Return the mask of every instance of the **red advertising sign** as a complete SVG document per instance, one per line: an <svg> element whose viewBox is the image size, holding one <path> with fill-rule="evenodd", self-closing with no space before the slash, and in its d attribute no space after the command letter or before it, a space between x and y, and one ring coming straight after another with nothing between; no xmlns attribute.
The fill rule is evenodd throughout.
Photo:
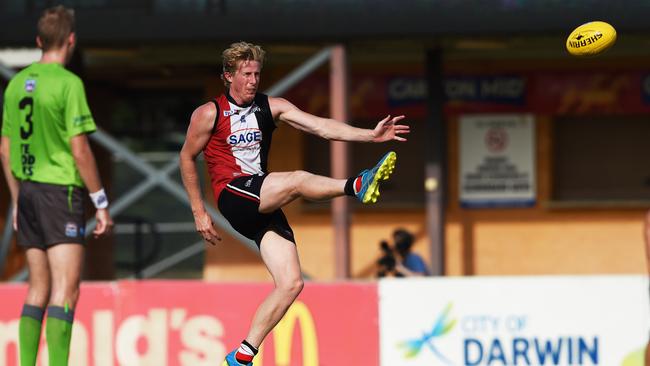
<svg viewBox="0 0 650 366"><path fill-rule="evenodd" d="M444 111L448 114L513 112L518 113L535 113L545 115L629 115L650 113L650 76L644 71L609 71L597 72L589 70L561 71L544 70L503 74L477 73L444 75L443 85ZM388 114L395 115L404 114L410 119L427 117L428 86L422 69L405 67L398 75L391 71L359 72L351 73L349 92L349 108L353 120L379 120ZM286 96L299 107L318 115L328 115L328 78L320 75L312 75L288 92Z"/></svg>
<svg viewBox="0 0 650 366"><path fill-rule="evenodd" d="M256 308L272 287L268 284L241 283L213 284L190 281L142 281L82 285L81 300L76 310L70 364L84 366L145 365L167 366L184 365L220 365L226 353L238 345L245 336ZM307 283L302 293L277 327L267 338L254 362L256 366L308 366L353 364L378 365L378 329L377 290L375 284L323 284ZM18 323L26 286L0 286L0 364L11 366L18 366ZM42 340L38 366L44 366L47 352L46 342Z"/></svg>
<svg viewBox="0 0 650 366"><path fill-rule="evenodd" d="M642 72L628 71L620 72L541 72L533 74L534 87L531 93L532 108L542 114L563 115L628 115L641 114L650 112L650 106L642 96L642 86L644 80Z"/></svg>

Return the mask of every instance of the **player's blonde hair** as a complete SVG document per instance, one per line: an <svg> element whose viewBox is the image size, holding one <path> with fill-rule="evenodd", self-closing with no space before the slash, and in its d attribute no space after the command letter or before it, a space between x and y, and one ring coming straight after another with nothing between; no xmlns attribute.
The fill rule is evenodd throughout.
<svg viewBox="0 0 650 366"><path fill-rule="evenodd" d="M40 39L43 51L59 48L64 45L69 35L75 31L75 20L74 11L61 5L49 8L44 11L39 19L37 26L38 36Z"/></svg>
<svg viewBox="0 0 650 366"><path fill-rule="evenodd" d="M221 77L226 87L230 87L230 82L228 82L223 73L228 72L232 74L236 72L239 61L256 61L263 65L266 52L261 47L261 46L241 41L230 45L230 47L223 51L222 56L223 71Z"/></svg>

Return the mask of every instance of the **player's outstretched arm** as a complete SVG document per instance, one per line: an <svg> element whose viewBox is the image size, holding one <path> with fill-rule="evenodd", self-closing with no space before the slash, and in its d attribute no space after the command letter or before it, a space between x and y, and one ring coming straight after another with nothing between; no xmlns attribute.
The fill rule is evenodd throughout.
<svg viewBox="0 0 650 366"><path fill-rule="evenodd" d="M95 217L96 219L96 225L93 233L96 237L108 233L113 225L113 223L107 209L108 203L100 179L95 158L91 148L86 134L81 134L71 137L70 141L71 151L80 175L90 194L97 209Z"/></svg>
<svg viewBox="0 0 650 366"><path fill-rule="evenodd" d="M17 200L19 187L18 182L11 171L10 164L10 139L6 136L2 136L0 148L0 155L1 157L4 175L9 188L13 206L13 226L14 230L17 230L17 215L16 217L17 209Z"/></svg>
<svg viewBox="0 0 650 366"><path fill-rule="evenodd" d="M188 195L197 230L206 241L214 245L221 240L221 237L214 228L211 217L207 212L203 203L196 163L196 158L208 143L215 120L217 111L213 103L206 103L198 108L193 112L187 132L185 142L180 153L180 167L183 184Z"/></svg>
<svg viewBox="0 0 650 366"><path fill-rule="evenodd" d="M389 116L380 121L374 129L366 129L354 127L346 123L332 119L315 116L301 110L285 99L281 98L269 98L269 102L274 119L278 120L298 129L321 137L330 140L365 142L406 141L406 139L400 135L408 134L410 130L409 126L397 124L405 117L401 116L393 117Z"/></svg>

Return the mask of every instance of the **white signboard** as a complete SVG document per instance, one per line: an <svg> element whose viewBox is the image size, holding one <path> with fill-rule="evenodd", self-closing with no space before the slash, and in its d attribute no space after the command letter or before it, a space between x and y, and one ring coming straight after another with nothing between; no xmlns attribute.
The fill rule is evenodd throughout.
<svg viewBox="0 0 650 366"><path fill-rule="evenodd" d="M562 365L642 366L643 350L648 338L648 326L650 321L647 277L643 276L541 276L533 277L448 278L438 279L384 279L379 283L381 366L412 366L445 365L451 366Z"/></svg>
<svg viewBox="0 0 650 366"><path fill-rule="evenodd" d="M460 148L460 199L462 207L506 207L531 206L535 204L536 195L535 180L535 123L532 115L467 115L460 118L459 144Z"/></svg>

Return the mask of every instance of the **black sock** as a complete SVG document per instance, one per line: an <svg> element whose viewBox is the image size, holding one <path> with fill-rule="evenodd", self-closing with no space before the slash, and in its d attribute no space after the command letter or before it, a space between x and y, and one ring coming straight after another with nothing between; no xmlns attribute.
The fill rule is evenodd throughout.
<svg viewBox="0 0 650 366"><path fill-rule="evenodd" d="M345 194L349 196L356 196L356 193L354 187L355 180L359 177L355 176L348 179L346 182L344 189Z"/></svg>

